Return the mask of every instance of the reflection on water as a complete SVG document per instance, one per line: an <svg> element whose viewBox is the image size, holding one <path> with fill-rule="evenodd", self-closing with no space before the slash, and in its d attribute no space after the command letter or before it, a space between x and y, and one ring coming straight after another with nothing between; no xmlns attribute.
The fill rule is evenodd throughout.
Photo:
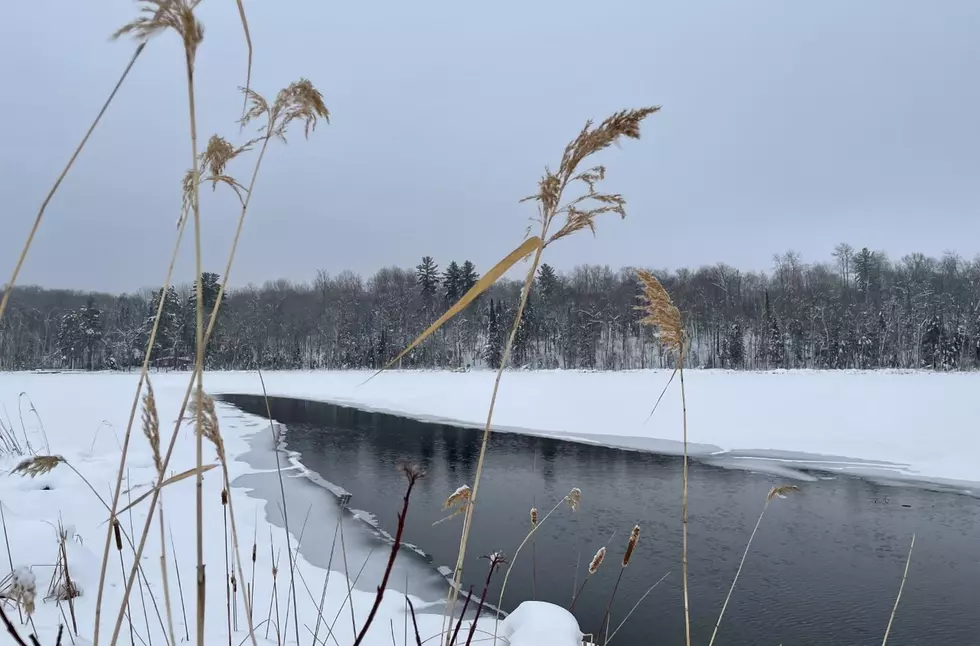
<svg viewBox="0 0 980 646"><path fill-rule="evenodd" d="M980 501L971 497L907 488L893 488L853 478L828 478L801 484L801 492L769 505L729 606L716 644L869 644L880 642L899 585L911 535L916 532L916 547L889 644L979 643L975 594L980 576ZM524 599L537 598L568 606L576 583L581 583L589 560L598 548L608 544L608 558L585 588L575 610L584 631L598 630L632 525L641 525L641 543L623 576L612 612L614 627L652 584L670 572L612 643L623 644L682 644L684 640L680 569L681 459L507 433L492 436L464 571L464 585L481 590L488 564L479 557L500 549L511 556L529 529L529 508L538 506L542 516L574 486L584 493L579 513L560 505L517 559L503 605L508 610ZM430 554L434 566L454 566L462 517L432 526L446 514L441 504L459 485L472 482L479 452L481 432L302 400L272 398L273 418L287 425L288 449L302 453L302 464L353 494L352 506L372 513L385 530L394 531L405 482L394 466L404 457L420 463L429 472L415 489L404 537ZM767 476L691 463L689 493L689 578L693 641L707 643L725 595L769 489L782 482ZM223 398L249 412L265 414L265 401L248 395ZM488 598L497 600L501 575Z"/></svg>

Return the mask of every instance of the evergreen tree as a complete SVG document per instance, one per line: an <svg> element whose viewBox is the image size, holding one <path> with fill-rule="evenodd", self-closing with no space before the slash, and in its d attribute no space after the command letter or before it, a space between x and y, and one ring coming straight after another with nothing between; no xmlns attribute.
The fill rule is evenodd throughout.
<svg viewBox="0 0 980 646"><path fill-rule="evenodd" d="M944 349L946 345L946 337L941 317L935 313L929 320L923 333L921 345L922 351L922 366L936 369L940 369L944 368Z"/></svg>
<svg viewBox="0 0 980 646"><path fill-rule="evenodd" d="M725 341L724 358L727 367L735 369L741 368L744 360L744 342L740 323L736 322L730 325Z"/></svg>
<svg viewBox="0 0 980 646"><path fill-rule="evenodd" d="M79 365L84 346L84 337L80 318L76 310L70 310L61 317L58 334L58 341L62 364L71 369L75 369Z"/></svg>
<svg viewBox="0 0 980 646"><path fill-rule="evenodd" d="M489 367L494 368L499 367L502 359L503 345L500 322L501 314L499 304L495 304L491 298L487 310L487 316L486 335L483 353L483 357Z"/></svg>
<svg viewBox="0 0 980 646"><path fill-rule="evenodd" d="M446 305L450 306L458 301L461 296L466 292L462 290L462 272L458 264L453 260L448 266L443 275L442 283L445 296Z"/></svg>
<svg viewBox="0 0 980 646"><path fill-rule="evenodd" d="M460 291L461 296L467 292L476 284L480 277L475 269L475 265L471 261L467 260L463 263L461 270Z"/></svg>
<svg viewBox="0 0 980 646"><path fill-rule="evenodd" d="M416 280L423 297L431 302L434 298L439 284L438 267L431 256L424 256L421 263L416 268Z"/></svg>
<svg viewBox="0 0 980 646"><path fill-rule="evenodd" d="M104 333L103 327L102 312L96 307L94 298L90 296L84 308L80 310L79 320L85 357L86 369L93 370L94 356L103 339Z"/></svg>
<svg viewBox="0 0 980 646"><path fill-rule="evenodd" d="M160 297L164 298L164 303L158 328L150 354L151 361L157 361L166 357L177 357L182 325L182 309L180 299L174 287L170 286L165 293L158 289L150 303L147 317L144 321L137 339L139 354L145 351L155 320L156 312L160 302Z"/></svg>
<svg viewBox="0 0 980 646"><path fill-rule="evenodd" d="M201 287L203 295L202 303L203 309L203 327L202 334L206 332L210 323L211 313L217 300L220 289L220 275L210 272L201 272ZM187 305L184 309L184 333L186 345L190 353L196 358L196 311L198 298L197 289L197 282L195 281L192 286L191 293L187 301ZM213 354L214 342L209 342L205 348L205 356L206 360ZM218 334L218 321L216 321L212 333L212 340ZM173 359L177 359L176 352Z"/></svg>
<svg viewBox="0 0 980 646"><path fill-rule="evenodd" d="M542 263L539 269L537 278L538 290L544 300L549 301L553 299L557 294L559 283L556 273L552 266L546 263Z"/></svg>

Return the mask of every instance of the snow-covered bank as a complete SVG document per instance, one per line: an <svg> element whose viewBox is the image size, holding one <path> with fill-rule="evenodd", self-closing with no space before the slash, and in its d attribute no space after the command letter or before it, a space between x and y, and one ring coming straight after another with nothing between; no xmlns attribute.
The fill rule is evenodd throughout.
<svg viewBox="0 0 980 646"><path fill-rule="evenodd" d="M61 523L67 533L67 550L73 584L81 593L73 602L80 644L89 643L94 631L95 604L108 518L106 507L67 465L56 466L51 472L32 478L9 473L22 458L8 455L0 458L0 497L13 569L31 568L37 584L34 621L42 644L54 644L59 623L72 624L70 607L45 598L58 556L57 529ZM112 498L121 446L138 374L50 374L0 373L0 418L5 426L14 428L24 445L23 428L35 452L62 455L107 502ZM257 539L254 618L260 643L276 643L276 624L281 625L282 643L296 643L284 532L268 521L279 516L275 503L251 496L237 482L255 483L262 471L243 460L254 433L268 433L268 423L220 403L217 407L229 465L244 576L250 587L252 578L251 545ZM177 640L195 632L195 556L194 483L192 478L167 486L163 498L170 535L166 536L169 580ZM213 469L204 478L205 521L204 546L207 581L206 643L228 643L224 538L220 469ZM141 560L145 581L155 600L135 586L130 606L137 641L165 643L166 617L162 584L160 532L155 520ZM318 619L317 608L326 573L301 555L296 559L300 643L309 644ZM338 555L328 582L324 615L335 639L340 646L355 642L349 604L345 607L349 587ZM146 492L155 478L155 466L137 414L123 486L122 505ZM398 626L399 644L407 616L404 594L405 575L402 571L399 584L387 592L364 645L391 644L391 624ZM173 373L152 375L164 443L168 442L190 374ZM102 610L100 644L110 644L125 585L115 542L111 543ZM434 635L441 629L441 602L413 597L422 635ZM180 430L169 472L179 473L194 466L194 440L189 425ZM361 581L350 594L358 628L363 623L375 598L374 582ZM137 543L146 519L146 501L121 517L122 530ZM310 527L332 529L336 510L320 505ZM248 639L244 602L237 600L235 645ZM278 611L272 609L272 553L278 554ZM132 562L133 552L127 545L121 553L127 575ZM130 642L129 621L123 620L119 643ZM228 378L217 374L205 381L212 390ZM290 517L290 529L297 535L304 517ZM0 579L8 574L7 549L4 545ZM315 540L329 546L331 537L321 530ZM204 460L213 464L216 453L208 444ZM5 609L17 624L18 611L9 603ZM234 375L230 383L246 384L245 375ZM321 621L318 640L327 639L327 629ZM178 589L177 564L182 578L183 604ZM349 526L348 543L356 537ZM33 627L22 628L24 639ZM361 565L351 562L352 574Z"/></svg>
<svg viewBox="0 0 980 646"><path fill-rule="evenodd" d="M691 370L685 373L689 437L693 454L726 466L743 466L763 470L813 467L889 479L916 480L954 484L980 483L980 472L973 458L980 453L980 435L975 431L980 417L980 373L817 371L740 372ZM671 375L668 371L592 372L510 372L503 377L494 417L495 427L672 454L681 451L681 411L675 378L655 415L648 419L653 404ZM269 394L319 400L427 419L482 426L494 376L492 372L387 372L364 384L370 372L277 372L265 374ZM232 372L208 375L211 392L261 394L261 387L254 373Z"/></svg>

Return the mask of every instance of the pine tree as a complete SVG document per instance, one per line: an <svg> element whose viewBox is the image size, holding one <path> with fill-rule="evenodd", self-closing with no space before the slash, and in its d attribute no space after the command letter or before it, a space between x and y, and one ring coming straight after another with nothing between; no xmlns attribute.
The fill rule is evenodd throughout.
<svg viewBox="0 0 980 646"><path fill-rule="evenodd" d="M220 288L219 274L210 272L202 272L201 280L204 332L210 324L210 315L216 302ZM184 331L185 341L190 354L196 357L196 311L198 298L196 281L195 281L184 312L185 316ZM205 357L207 361L214 353L214 343L209 341L205 348ZM212 332L212 340L217 334L218 321L216 321ZM175 362L177 358L176 352L174 358Z"/></svg>
<svg viewBox="0 0 980 646"><path fill-rule="evenodd" d="M70 369L75 369L80 362L80 358L83 351L84 337L80 317L76 311L70 310L62 316L59 327L58 340L62 363Z"/></svg>
<svg viewBox="0 0 980 646"><path fill-rule="evenodd" d="M487 310L487 316L486 337L483 352L483 357L489 367L499 367L502 359L503 343L500 322L500 305L495 303L491 298Z"/></svg>
<svg viewBox="0 0 980 646"><path fill-rule="evenodd" d="M170 286L164 295L160 289L156 292L150 304L147 317L144 321L137 339L138 351L141 355L145 351L155 320L155 315L160 302L160 297L164 297L164 304L156 336L150 354L151 361L157 361L165 357L177 357L182 324L182 309L180 299L174 287Z"/></svg>
<svg viewBox="0 0 980 646"><path fill-rule="evenodd" d="M416 268L416 280L417 284L420 288L423 298L431 301L435 295L439 284L438 267L431 256L423 256L421 263Z"/></svg>
<svg viewBox="0 0 980 646"><path fill-rule="evenodd" d="M744 342L740 324L736 322L730 326L725 341L724 358L728 367L735 369L741 368L744 360Z"/></svg>
<svg viewBox="0 0 980 646"><path fill-rule="evenodd" d="M783 367L785 356L785 347L778 319L774 315L771 308L768 289L766 290L764 303L765 313L765 319L767 327L767 334L765 351L767 364L771 367Z"/></svg>
<svg viewBox="0 0 980 646"><path fill-rule="evenodd" d="M460 291L461 295L467 292L476 284L480 277L475 269L475 265L471 261L467 260L463 263L461 270Z"/></svg>
<svg viewBox="0 0 980 646"><path fill-rule="evenodd" d="M442 283L447 307L455 303L466 292L462 290L462 272L458 264L453 260L448 266L443 275Z"/></svg>
<svg viewBox="0 0 980 646"><path fill-rule="evenodd" d="M90 296L85 307L81 309L79 318L85 357L86 369L92 371L94 362L94 355L97 349L101 344L104 336L102 314L95 304L94 298Z"/></svg>
<svg viewBox="0 0 980 646"><path fill-rule="evenodd" d="M538 291L541 295L543 300L550 301L556 296L558 289L559 282L555 271L552 266L543 262L539 269L537 279L538 287Z"/></svg>

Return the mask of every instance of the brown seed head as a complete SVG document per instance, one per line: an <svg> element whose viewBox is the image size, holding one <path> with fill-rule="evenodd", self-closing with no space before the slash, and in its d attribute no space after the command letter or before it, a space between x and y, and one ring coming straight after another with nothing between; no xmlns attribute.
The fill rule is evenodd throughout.
<svg viewBox="0 0 980 646"><path fill-rule="evenodd" d="M617 213L621 218L626 216L625 200L620 194L609 194L597 192L597 186L605 177L605 167L598 166L579 172L579 165L589 156L604 149L622 137L638 139L640 135L640 123L649 115L659 110L659 106L618 112L595 127L589 120L579 135L566 146L558 171L554 172L547 168L538 185L538 192L521 201L538 201L540 210L539 215L545 232L558 214L565 214L565 223L547 240L547 244L586 228L595 233L594 218L604 213ZM586 187L585 193L563 204L564 190L573 182L582 182Z"/></svg>
<svg viewBox="0 0 980 646"><path fill-rule="evenodd" d="M111 38L116 39L124 35L131 35L140 41L145 41L156 33L169 28L177 32L182 38L188 57L192 63L198 46L203 39L203 26L195 19L194 10L201 0L139 0L143 5L137 18L117 30Z"/></svg>
<svg viewBox="0 0 980 646"><path fill-rule="evenodd" d="M795 485L790 484L771 488L767 496L767 502L771 501L775 498L785 498L786 494L799 491L799 488Z"/></svg>
<svg viewBox="0 0 980 646"><path fill-rule="evenodd" d="M206 393L200 393L200 402L197 396L192 401L192 405L188 407L191 417L196 420L198 416L198 412L200 409L201 417L200 431L204 438L208 439L214 446L219 460L225 462L225 451L217 416L214 401L212 397Z"/></svg>
<svg viewBox="0 0 980 646"><path fill-rule="evenodd" d="M120 523L119 523L118 519L113 518L112 524L115 542L117 549L117 551L122 552L123 546L121 535Z"/></svg>
<svg viewBox="0 0 980 646"><path fill-rule="evenodd" d="M295 120L301 120L304 125L304 136L308 138L310 131L315 129L318 119L322 118L329 124L329 112L324 103L322 95L312 84L308 79L302 78L298 81L294 82L279 92L272 107L272 113L276 122L274 133L282 139L291 122Z"/></svg>
<svg viewBox="0 0 980 646"><path fill-rule="evenodd" d="M63 457L59 455L41 455L21 461L13 470L12 473L33 478L47 473L51 471L60 464L65 461Z"/></svg>
<svg viewBox="0 0 980 646"><path fill-rule="evenodd" d="M155 467L158 475L162 481L163 473L163 467L160 448L159 417L154 394L150 380L146 379L147 391L143 396L142 417L142 424L143 432L151 447Z"/></svg>
<svg viewBox="0 0 980 646"><path fill-rule="evenodd" d="M535 506L530 509L530 519L532 528L536 527L538 523L538 510Z"/></svg>
<svg viewBox="0 0 980 646"><path fill-rule="evenodd" d="M589 565L588 572L590 575L595 573L602 563L605 557L606 551L606 547L604 546L597 551Z"/></svg>
<svg viewBox="0 0 980 646"><path fill-rule="evenodd" d="M222 489L221 494L221 504L225 507L228 503L228 493L226 489Z"/></svg>
<svg viewBox="0 0 980 646"><path fill-rule="evenodd" d="M637 524L633 529L630 536L625 554L622 561L622 567L626 567L630 560L639 538L640 532L640 528Z"/></svg>
<svg viewBox="0 0 980 646"><path fill-rule="evenodd" d="M566 497L566 501L573 512L577 512L579 508L581 499L581 490L575 486Z"/></svg>
<svg viewBox="0 0 980 646"><path fill-rule="evenodd" d="M640 270L637 274L643 291L639 297L642 303L636 309L646 313L639 323L659 328L660 340L668 347L680 353L683 349L684 334L682 319L679 311L658 279L648 271Z"/></svg>

